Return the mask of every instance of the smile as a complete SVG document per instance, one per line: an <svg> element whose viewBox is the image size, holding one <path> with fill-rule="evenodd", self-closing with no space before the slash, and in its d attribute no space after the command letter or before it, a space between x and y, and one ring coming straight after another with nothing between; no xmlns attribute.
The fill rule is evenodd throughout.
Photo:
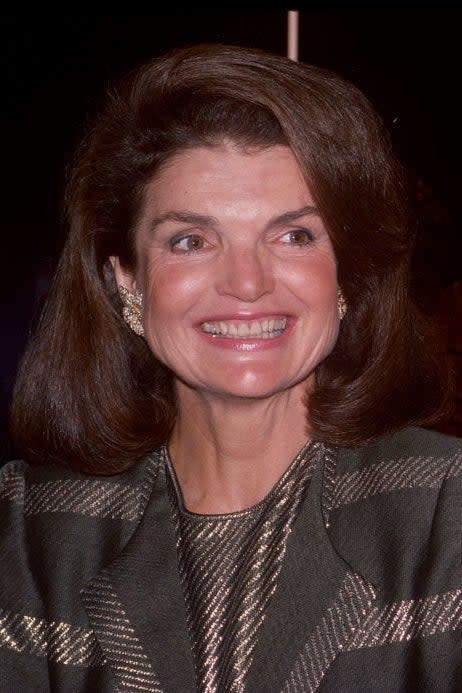
<svg viewBox="0 0 462 693"><path fill-rule="evenodd" d="M201 324L202 331L214 337L233 339L247 339L251 338L258 339L273 339L281 335L284 331L287 325L287 318L274 318L268 319L245 321L221 321L205 322Z"/></svg>

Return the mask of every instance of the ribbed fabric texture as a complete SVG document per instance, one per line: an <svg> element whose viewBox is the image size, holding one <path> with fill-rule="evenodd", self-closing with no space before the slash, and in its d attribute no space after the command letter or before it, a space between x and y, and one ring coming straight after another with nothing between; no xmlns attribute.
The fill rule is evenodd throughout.
<svg viewBox="0 0 462 693"><path fill-rule="evenodd" d="M169 492L176 525L179 570L185 594L189 626L195 660L198 690L202 693L242 692L245 688L245 678L251 664L259 630L264 619L268 603L275 590L287 543L287 539L322 448L321 444L309 443L297 456L283 476L264 500L247 510L224 515L196 515L185 511L173 468L165 449L164 453L169 475Z"/></svg>

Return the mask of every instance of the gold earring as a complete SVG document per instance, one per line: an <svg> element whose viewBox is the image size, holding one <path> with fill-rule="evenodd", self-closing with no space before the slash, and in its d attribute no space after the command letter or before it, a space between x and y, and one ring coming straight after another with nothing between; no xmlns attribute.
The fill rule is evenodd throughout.
<svg viewBox="0 0 462 693"><path fill-rule="evenodd" d="M347 311L347 306L346 301L340 288L338 288L337 295L337 301L338 313L341 321L344 317Z"/></svg>
<svg viewBox="0 0 462 693"><path fill-rule="evenodd" d="M122 314L125 321L132 330L135 333L140 336L144 336L144 329L142 323L142 295L138 290L132 291L119 284L118 289L123 305Z"/></svg>

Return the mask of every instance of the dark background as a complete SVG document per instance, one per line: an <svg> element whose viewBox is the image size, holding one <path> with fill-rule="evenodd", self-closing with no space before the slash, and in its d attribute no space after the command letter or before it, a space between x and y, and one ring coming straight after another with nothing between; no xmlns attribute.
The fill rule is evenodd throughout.
<svg viewBox="0 0 462 693"><path fill-rule="evenodd" d="M2 326L0 385L0 453L3 460L15 454L6 434L7 409L17 364L34 321L48 289L50 277L62 244L61 202L66 169L86 121L94 115L107 84L125 72L172 47L203 41L230 43L258 47L286 54L287 12L211 12L122 16L113 15L99 17L53 16L53 23L42 18L4 17L2 43L3 63L2 157L4 185L1 288L0 299ZM461 12L447 9L408 9L402 10L341 10L300 12L300 60L333 69L360 86L378 110L389 129L396 150L412 174L421 221L415 267L415 279L429 299L462 279L461 188L460 162Z"/></svg>

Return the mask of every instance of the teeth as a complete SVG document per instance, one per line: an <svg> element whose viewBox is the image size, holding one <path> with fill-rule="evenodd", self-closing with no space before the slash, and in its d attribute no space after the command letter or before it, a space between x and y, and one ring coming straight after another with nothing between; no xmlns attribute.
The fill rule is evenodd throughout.
<svg viewBox="0 0 462 693"><path fill-rule="evenodd" d="M202 323L201 328L206 333L216 336L230 338L247 339L245 338L254 337L260 339L271 339L280 335L285 329L287 325L287 318L266 319L243 322L238 322L234 321L230 322L221 321L215 322L206 322Z"/></svg>

